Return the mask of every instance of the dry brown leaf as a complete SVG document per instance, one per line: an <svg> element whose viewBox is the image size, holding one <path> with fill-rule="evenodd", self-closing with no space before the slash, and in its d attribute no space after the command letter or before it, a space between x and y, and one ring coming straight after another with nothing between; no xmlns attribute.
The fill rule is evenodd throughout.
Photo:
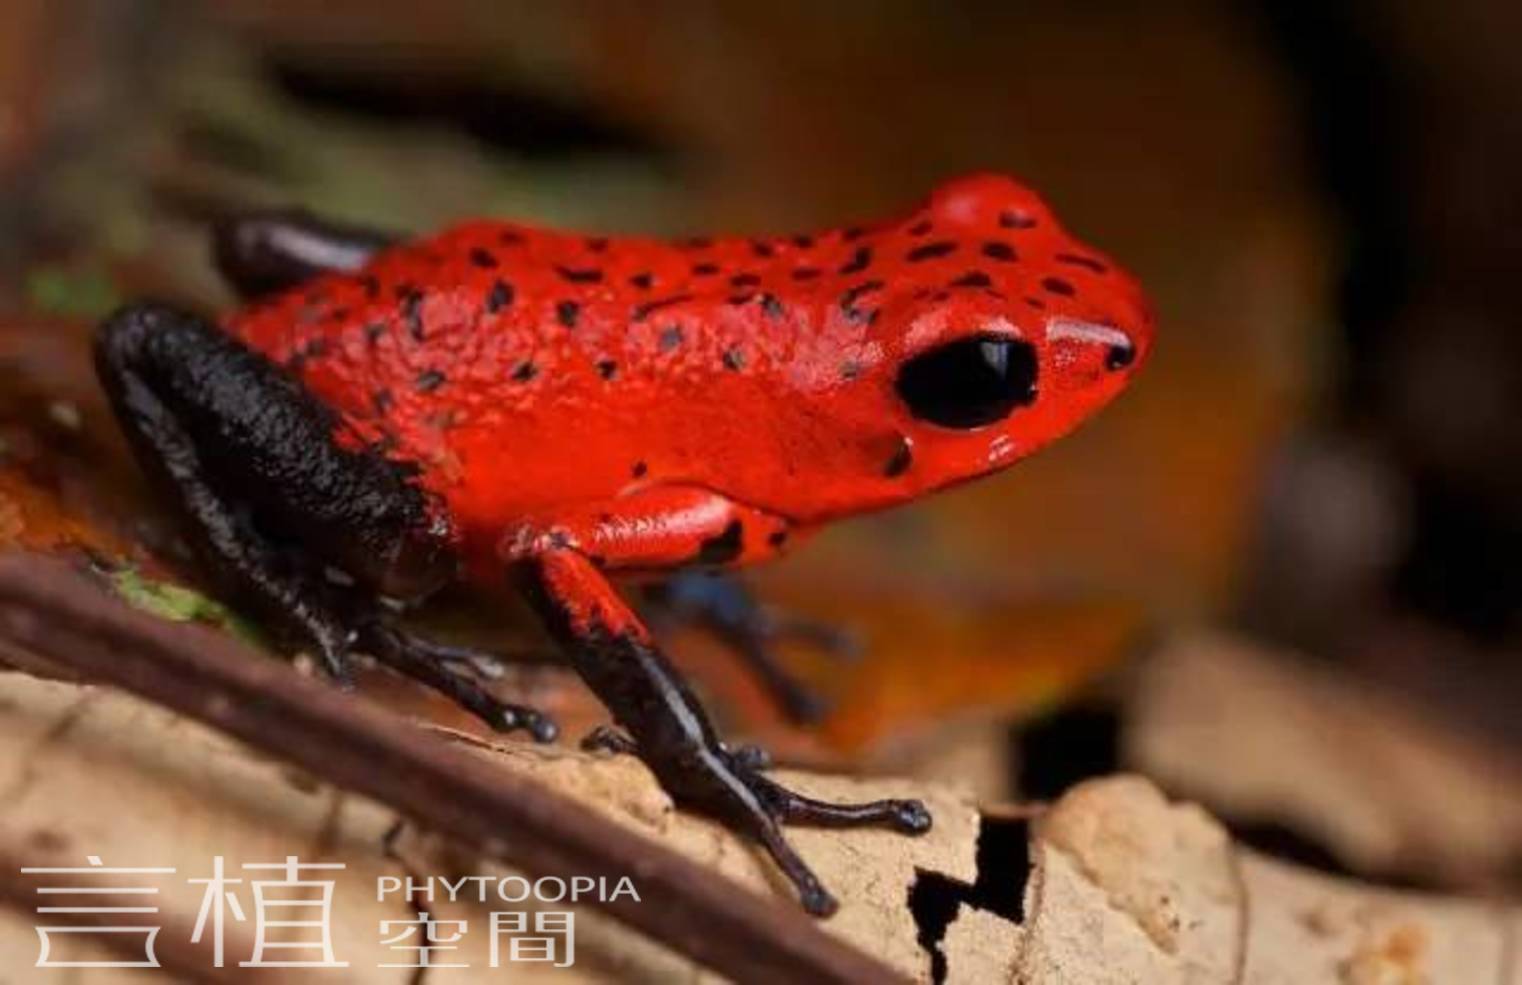
<svg viewBox="0 0 1522 985"><path fill-rule="evenodd" d="M1504 749L1491 747L1416 706L1293 654L1217 633L1180 636L1154 653L1139 669L1127 719L1125 760L1238 820L1285 825L1314 839L1360 872L1414 873L1472 888L1492 886L1522 852L1522 765Z"/></svg>
<svg viewBox="0 0 1522 985"><path fill-rule="evenodd" d="M1097 780L1074 789L1031 825L1030 871L976 872L979 813L962 793L920 782L783 773L788 782L822 796L926 796L936 812L937 828L919 840L878 832L792 831L798 847L842 899L842 911L824 926L923 982L932 968L906 901L919 871L935 872L962 884L1000 879L1024 889L1024 918L1018 921L962 903L939 945L949 982L1088 983L1092 982L1223 983L1522 983L1522 968L1502 969L1522 916L1489 904L1388 892L1299 870L1234 849L1220 826L1193 805L1170 804L1148 782L1131 776ZM412 911L395 891L377 900L377 878L510 874L425 834L409 832L389 859L379 847L393 816L374 804L315 782L205 728L117 692L9 674L0 698L0 877L11 904L0 912L0 983L14 978L36 957L33 883L19 883L18 865L71 865L97 854L109 865L175 865L177 880L205 877L216 854L232 866L299 855L303 861L338 861L348 866L335 882L334 950L351 965L325 981L401 982L409 972L375 965L406 960L380 946L380 920L408 920ZM461 735L458 740L508 770L527 773L615 819L790 905L773 871L756 850L708 822L677 812L637 760L509 743L486 743ZM517 966L515 981L703 981L713 976L583 907L577 910L577 963L569 973ZM449 898L437 882L431 916L472 926L450 958L471 968L435 970L432 982L492 981L484 932L488 911L526 906ZM189 934L201 902L201 887L171 880L163 883L164 936ZM231 924L228 954L245 954L252 943L250 926ZM77 959L110 956L85 936L64 952Z"/></svg>

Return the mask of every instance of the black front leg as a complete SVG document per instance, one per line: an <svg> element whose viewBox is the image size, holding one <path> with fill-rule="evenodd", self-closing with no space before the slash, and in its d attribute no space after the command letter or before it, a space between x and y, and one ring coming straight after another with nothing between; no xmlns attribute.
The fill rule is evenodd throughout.
<svg viewBox="0 0 1522 985"><path fill-rule="evenodd" d="M195 316L165 306L139 305L120 311L100 327L95 346L96 369L140 463L182 510L197 546L222 587L301 642L312 645L333 677L348 682L350 651L359 650L441 692L499 730L523 728L545 741L554 736L554 724L532 709L499 701L452 665L469 652L436 646L386 625L374 600L374 592L403 596L424 593L453 576L456 563L435 514L404 468L375 454L344 449L335 440L334 416L281 368ZM339 587L322 574L330 566L347 572L361 587Z"/></svg>
<svg viewBox="0 0 1522 985"><path fill-rule="evenodd" d="M705 812L760 842L798 890L802 904L813 915L832 914L837 903L786 840L780 825L791 822L839 827L878 825L918 834L930 828L931 816L919 800L886 800L853 804L834 804L797 795L757 772L763 759L752 750L732 750L722 743L695 697L597 567L575 550L559 549L523 563L516 569L524 590L552 632L567 647L573 665L632 738L633 747L678 803ZM604 731L598 744L628 748Z"/></svg>

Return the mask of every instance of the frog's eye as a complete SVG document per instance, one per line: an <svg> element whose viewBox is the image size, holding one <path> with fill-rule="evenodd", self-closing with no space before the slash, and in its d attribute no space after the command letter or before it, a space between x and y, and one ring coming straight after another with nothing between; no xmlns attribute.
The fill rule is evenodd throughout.
<svg viewBox="0 0 1522 985"><path fill-rule="evenodd" d="M948 428L969 429L991 424L1008 416L1016 407L1028 405L1035 400L1038 365L1036 350L1029 342L1004 335L978 334L947 343L912 358L900 369L896 381L897 392L915 417Z"/></svg>

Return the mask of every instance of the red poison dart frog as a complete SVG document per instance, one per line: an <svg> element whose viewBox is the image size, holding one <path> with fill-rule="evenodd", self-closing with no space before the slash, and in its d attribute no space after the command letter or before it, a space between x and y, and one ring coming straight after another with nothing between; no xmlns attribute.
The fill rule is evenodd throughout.
<svg viewBox="0 0 1522 985"><path fill-rule="evenodd" d="M332 675L346 681L350 651L360 651L446 694L494 726L553 737L553 723L532 709L497 701L470 670L475 654L421 638L392 624L380 598L418 599L454 578L523 591L622 730L600 729L591 742L641 756L678 803L706 812L761 842L815 914L831 913L836 903L784 838L782 824L880 825L915 834L932 822L918 800L833 804L798 795L766 777L761 752L725 745L634 609L609 585L612 575L737 566L776 556L828 521L894 505L1011 465L1074 428L1125 388L1152 346L1152 319L1136 281L1066 233L1036 194L1005 176L979 175L945 184L910 213L874 225L783 237L662 240L578 235L481 220L407 243L295 214L250 215L223 223L215 238L218 265L251 305L216 323L162 304L135 304L110 317L96 336L97 370L141 462L173 494L212 570L233 591L320 654Z"/></svg>

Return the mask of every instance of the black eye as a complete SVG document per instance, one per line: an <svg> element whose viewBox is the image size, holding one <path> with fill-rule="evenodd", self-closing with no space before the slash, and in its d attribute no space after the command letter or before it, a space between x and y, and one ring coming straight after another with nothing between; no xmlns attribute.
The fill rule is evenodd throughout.
<svg viewBox="0 0 1522 985"><path fill-rule="evenodd" d="M968 337L938 347L912 359L900 369L896 383L897 391L915 417L941 426L964 429L980 427L1003 419L1016 407L1028 405L1035 400L1038 363L1035 348L1026 341L998 335L985 334Z"/></svg>

